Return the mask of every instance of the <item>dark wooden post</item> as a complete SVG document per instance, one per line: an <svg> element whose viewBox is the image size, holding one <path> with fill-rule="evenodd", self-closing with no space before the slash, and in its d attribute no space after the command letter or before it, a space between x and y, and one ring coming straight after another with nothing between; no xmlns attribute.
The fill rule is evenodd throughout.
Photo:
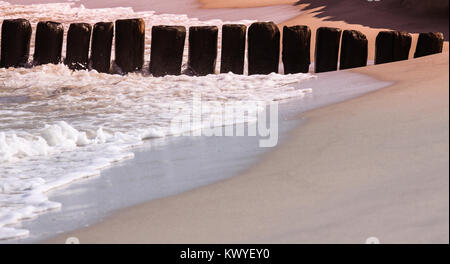
<svg viewBox="0 0 450 264"><path fill-rule="evenodd" d="M414 56L414 58L430 55L438 53L441 53L443 49L444 37L443 33L437 32L435 33L432 32L428 33L420 33L419 36L416 49Z"/></svg>
<svg viewBox="0 0 450 264"><path fill-rule="evenodd" d="M380 64L409 59L408 58L411 45L411 35L407 33L395 31L381 31L377 36L376 40L375 55L375 64Z"/></svg>
<svg viewBox="0 0 450 264"><path fill-rule="evenodd" d="M217 50L218 28L215 26L197 26L189 28L189 44L188 67L188 74L202 76L209 74L214 74L215 70L217 55Z"/></svg>
<svg viewBox="0 0 450 264"><path fill-rule="evenodd" d="M186 34L186 28L182 26L152 26L151 58L150 56L150 72L153 76L176 75L181 75L181 70Z"/></svg>
<svg viewBox="0 0 450 264"><path fill-rule="evenodd" d="M124 74L130 72L137 71L141 70L144 62L145 38L145 23L143 19L125 19L123 20L117 20L116 23L115 54L115 64L120 68L120 72Z"/></svg>
<svg viewBox="0 0 450 264"><path fill-rule="evenodd" d="M337 70L341 33L341 29L325 27L320 27L322 28L317 29L316 38L315 61L315 72L317 73Z"/></svg>
<svg viewBox="0 0 450 264"><path fill-rule="evenodd" d="M284 74L303 73L308 73L310 64L310 51L311 31L308 26L291 26L293 27L284 26L283 31L283 43L282 58L284 66Z"/></svg>
<svg viewBox="0 0 450 264"><path fill-rule="evenodd" d="M220 73L226 73L231 72L237 74L243 74L244 72L245 49L246 37L246 26L237 24L226 24L222 26L222 39L221 62L221 68Z"/></svg>
<svg viewBox="0 0 450 264"><path fill-rule="evenodd" d="M408 60L410 49L412 41L412 38L410 34L405 32L396 32L396 37L395 39L393 53L394 51L393 57L394 61Z"/></svg>
<svg viewBox="0 0 450 264"><path fill-rule="evenodd" d="M63 40L64 28L62 24L60 23L49 21L39 22L37 26L36 33L35 46L34 59L33 64L36 65L52 63L52 64L56 64L60 63L61 59L62 46Z"/></svg>
<svg viewBox="0 0 450 264"><path fill-rule="evenodd" d="M84 23L72 23L69 28L67 35L67 43L65 63L70 69L75 70L85 70L88 66L90 41L92 28L90 24Z"/></svg>
<svg viewBox="0 0 450 264"><path fill-rule="evenodd" d="M354 30L344 30L342 37L341 53L340 58L340 70L346 69L365 66L367 65L368 51L368 41L365 35L358 31Z"/></svg>
<svg viewBox="0 0 450 264"><path fill-rule="evenodd" d="M248 34L248 75L257 74L269 74L273 72L278 73L280 50L280 33L276 24L272 22L258 22L253 24L249 27Z"/></svg>
<svg viewBox="0 0 450 264"><path fill-rule="evenodd" d="M2 25L1 50L0 67L22 67L26 65L28 61L29 55L30 46L30 42L32 30L31 26L28 20L22 19L12 19L10 20L4 20Z"/></svg>
<svg viewBox="0 0 450 264"><path fill-rule="evenodd" d="M376 38L375 57L375 64L379 64L392 62L393 60L393 45L395 37L395 32L393 31L383 31L379 32Z"/></svg>
<svg viewBox="0 0 450 264"><path fill-rule="evenodd" d="M93 31L91 51L91 68L99 72L106 73L110 72L111 53L112 47L112 43L114 32L114 24L111 22L99 22L94 25Z"/></svg>

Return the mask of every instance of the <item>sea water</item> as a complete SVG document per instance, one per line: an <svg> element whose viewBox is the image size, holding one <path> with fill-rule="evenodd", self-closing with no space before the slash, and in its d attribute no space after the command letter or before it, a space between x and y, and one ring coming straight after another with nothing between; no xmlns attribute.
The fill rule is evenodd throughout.
<svg viewBox="0 0 450 264"><path fill-rule="evenodd" d="M145 69L141 72L129 74L125 76L99 73L95 71L71 71L63 65L43 65L31 68L10 69L0 69L0 239L27 237L30 231L17 227L21 220L33 218L42 213L64 206L49 200L46 194L49 190L60 187L81 179L99 175L100 171L116 162L133 157L132 147L142 144L145 139L165 137L177 134L169 128L175 114L168 110L179 101L191 101L194 96L201 96L202 100L220 102L219 108L228 102L241 101L261 101L266 103L308 96L312 91L297 84L316 77L309 74L280 75L276 74L251 76L228 74L217 74L200 77L179 76L153 77L147 72L151 46L151 25L182 25L186 27L197 25L215 25L219 27L226 22L218 20L203 21L183 15L156 14L152 12L135 12L130 8L115 8L89 9L69 3L57 4L15 5L0 1L0 15L1 19L24 18L29 19L33 27L30 55L34 50L34 34L37 21L50 20L63 23L66 33L70 23L77 22L95 23L101 21L112 21L125 18L143 18L146 23ZM217 115L218 109L211 109L204 115ZM186 68L187 52L186 46L182 68ZM234 122L234 118L223 116L229 124ZM234 21L249 25L252 21ZM66 51L63 44L63 56Z"/></svg>

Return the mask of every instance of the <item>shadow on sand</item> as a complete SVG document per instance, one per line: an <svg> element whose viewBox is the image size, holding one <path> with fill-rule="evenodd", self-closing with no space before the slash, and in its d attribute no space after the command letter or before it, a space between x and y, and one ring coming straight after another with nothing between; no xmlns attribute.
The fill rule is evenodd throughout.
<svg viewBox="0 0 450 264"><path fill-rule="evenodd" d="M316 17L323 18L327 21L343 21L353 24L360 24L366 26L377 28L390 28L401 31L406 31L411 33L430 32L444 32L445 40L449 40L449 14L449 0L442 0L426 1L410 0L342 0L338 1L322 0L301 0L294 5L307 4L309 5L302 10L309 10L322 7L316 14Z"/></svg>

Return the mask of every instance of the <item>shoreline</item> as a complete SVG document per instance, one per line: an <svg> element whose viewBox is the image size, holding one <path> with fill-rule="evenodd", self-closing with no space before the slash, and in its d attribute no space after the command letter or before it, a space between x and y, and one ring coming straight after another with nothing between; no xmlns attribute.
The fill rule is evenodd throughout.
<svg viewBox="0 0 450 264"><path fill-rule="evenodd" d="M49 193L49 199L63 205L60 210L47 212L30 221L24 221L21 227L30 230L32 236L22 239L7 240L3 242L28 243L43 241L62 232L68 232L94 224L98 223L117 212L136 205L186 192L238 176L259 162L264 155L271 152L274 148L258 148L258 141L264 138L247 136L241 137L203 137L170 137L163 139L151 140L132 150L135 154L135 158L118 163L102 171L100 176L79 181L67 186ZM284 142L292 130L307 121L298 117L299 113L359 96L387 86L388 82L381 82L362 74L329 72L320 74L318 78L302 82L296 85L300 89L307 87L312 89L313 93L309 97L293 99L279 105L279 145ZM330 81L335 85L331 88L326 85ZM192 149L196 150L197 155L192 156Z"/></svg>
<svg viewBox="0 0 450 264"><path fill-rule="evenodd" d="M78 237L82 243L287 243L363 243L367 237L376 236L384 243L448 243L448 53L413 60L352 70L387 80L396 81L394 85L351 100L307 112L301 116L308 119L305 124L291 132L287 143L264 156L260 162L239 176L181 194L131 207L118 212L100 223L44 241L46 243L63 243L68 236ZM430 64L434 66L432 70L424 71ZM424 173L431 169L433 174Z"/></svg>

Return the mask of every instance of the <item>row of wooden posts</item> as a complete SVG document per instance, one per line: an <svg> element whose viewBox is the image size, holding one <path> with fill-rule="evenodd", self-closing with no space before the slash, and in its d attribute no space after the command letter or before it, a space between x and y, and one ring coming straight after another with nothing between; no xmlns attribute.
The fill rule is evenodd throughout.
<svg viewBox="0 0 450 264"><path fill-rule="evenodd" d="M111 53L114 33L115 35L115 63L123 74L141 70L144 63L145 39L145 22L141 19L124 19L115 21L115 32L113 22L99 22L92 26L86 23L74 23L70 25L67 35L67 45L64 63L72 70L91 69L108 73L111 69ZM317 29L315 56L315 73L337 70L340 49L339 69L347 69L367 65L368 43L366 36L359 31L325 27ZM182 26L153 26L150 62L150 72L155 76L180 75L186 35L186 28ZM248 30L248 74L267 74L278 71L280 51L280 32L276 24L269 22L252 23ZM218 28L214 26L194 26L189 28L189 49L187 74L200 76L215 73L218 39ZM32 28L29 21L24 19L3 20L2 29L0 67L23 67L28 65ZM310 63L310 53L311 31L308 26L285 26L283 30L282 51L282 59L285 73L305 73L309 71ZM232 72L236 74L243 74L247 33L247 26L238 24L228 24L222 26L221 73ZM34 54L32 65L37 65L51 63L56 64L61 62L64 28L62 24L50 21L37 23ZM381 31L376 39L375 64L391 62L408 59L411 43L411 34L395 31ZM420 33L414 58L442 52L444 38L442 33Z"/></svg>

